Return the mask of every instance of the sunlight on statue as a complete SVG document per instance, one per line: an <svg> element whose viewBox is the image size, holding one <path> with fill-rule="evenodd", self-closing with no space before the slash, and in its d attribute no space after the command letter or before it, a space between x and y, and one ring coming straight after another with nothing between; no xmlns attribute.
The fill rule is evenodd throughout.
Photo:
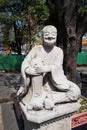
<svg viewBox="0 0 87 130"><path fill-rule="evenodd" d="M25 58L22 64L21 71L24 83L24 85L20 87L17 93L17 96L19 96L25 93L26 93L22 100L24 102L27 109L28 110L40 110L45 109L49 110L53 109L55 105L60 103L65 102L77 101L80 96L80 90L78 86L74 83L68 80L64 74L63 68L62 63L63 65L63 53L62 49L56 46L55 46L57 38L57 30L54 26L50 25L46 26L45 26L42 31L42 45L37 45L34 47L32 49L29 53Z"/></svg>

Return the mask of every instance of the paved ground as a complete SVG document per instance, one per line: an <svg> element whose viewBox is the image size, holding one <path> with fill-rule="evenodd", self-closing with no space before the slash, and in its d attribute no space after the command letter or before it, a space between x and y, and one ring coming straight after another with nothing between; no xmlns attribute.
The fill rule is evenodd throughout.
<svg viewBox="0 0 87 130"><path fill-rule="evenodd" d="M16 92L19 87L21 80L21 74L17 72L15 73L1 73L0 71L0 102L2 102L2 100L6 101L4 100L9 100L10 99L10 95L14 92Z"/></svg>
<svg viewBox="0 0 87 130"><path fill-rule="evenodd" d="M3 130L3 125L2 120L1 109L1 105L0 108L0 130Z"/></svg>
<svg viewBox="0 0 87 130"><path fill-rule="evenodd" d="M5 130L3 129L2 116L2 111L1 107L2 109L2 104L5 103L7 104L12 102L11 95L12 93L17 92L17 90L19 87L21 80L21 74L17 72L15 73L10 73L0 72L0 130Z"/></svg>
<svg viewBox="0 0 87 130"><path fill-rule="evenodd" d="M19 85L20 83L21 74L19 72L15 72L11 73L0 72L0 86L4 86L15 87Z"/></svg>
<svg viewBox="0 0 87 130"><path fill-rule="evenodd" d="M80 66L76 68L78 69L77 70L80 72L86 73L87 75L87 66Z"/></svg>

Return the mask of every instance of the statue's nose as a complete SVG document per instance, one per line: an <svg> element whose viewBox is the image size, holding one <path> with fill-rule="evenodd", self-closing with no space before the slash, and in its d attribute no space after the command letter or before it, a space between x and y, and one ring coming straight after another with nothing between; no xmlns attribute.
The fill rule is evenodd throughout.
<svg viewBox="0 0 87 130"><path fill-rule="evenodd" d="M49 32L49 38L53 37L52 36L51 32L50 34Z"/></svg>

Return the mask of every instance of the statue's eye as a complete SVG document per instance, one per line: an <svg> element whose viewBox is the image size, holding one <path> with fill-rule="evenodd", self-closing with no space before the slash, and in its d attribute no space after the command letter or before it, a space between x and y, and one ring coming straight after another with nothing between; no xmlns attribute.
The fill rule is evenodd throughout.
<svg viewBox="0 0 87 130"><path fill-rule="evenodd" d="M54 36L56 36L56 33L54 32L50 33Z"/></svg>
<svg viewBox="0 0 87 130"><path fill-rule="evenodd" d="M50 34L48 33L44 33L44 36L48 36Z"/></svg>

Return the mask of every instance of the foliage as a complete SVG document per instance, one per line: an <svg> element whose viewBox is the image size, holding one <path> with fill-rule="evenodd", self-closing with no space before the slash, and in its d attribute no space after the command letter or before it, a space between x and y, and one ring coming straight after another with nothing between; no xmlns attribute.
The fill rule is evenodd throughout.
<svg viewBox="0 0 87 130"><path fill-rule="evenodd" d="M87 0L80 0L80 4L78 9L78 13L82 15L85 13L87 13Z"/></svg>
<svg viewBox="0 0 87 130"><path fill-rule="evenodd" d="M77 112L74 114L83 113L81 112L86 112L87 110L87 99L80 98L79 101L79 102L81 105L81 106Z"/></svg>
<svg viewBox="0 0 87 130"><path fill-rule="evenodd" d="M13 29L15 35L14 40L16 40L17 44L21 44L28 41L29 42L31 43L34 38L35 33L36 33L40 30L43 25L45 20L47 19L48 15L48 11L46 6L43 1L44 0L7 0L5 1L1 0L0 3L0 22L2 26L4 23L5 31L3 31L4 37L3 37L6 41L6 36L7 36L7 40L9 37L9 39L11 38L6 35L7 31L8 29L8 36L11 29L15 28L14 29L14 31ZM19 43L20 39L19 37L18 39L18 33L22 33L20 34L19 34L21 38L21 43ZM19 30L21 31L18 31Z"/></svg>

